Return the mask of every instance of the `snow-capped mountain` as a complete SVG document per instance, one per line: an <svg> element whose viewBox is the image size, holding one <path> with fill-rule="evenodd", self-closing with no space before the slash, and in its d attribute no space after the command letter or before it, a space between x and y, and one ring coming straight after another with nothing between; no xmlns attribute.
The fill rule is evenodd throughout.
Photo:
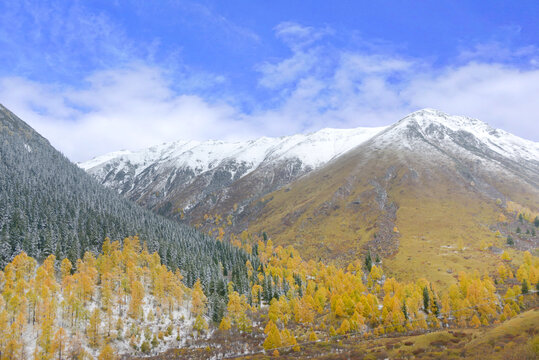
<svg viewBox="0 0 539 360"><path fill-rule="evenodd" d="M397 141L406 146L412 146L406 141L411 136L401 136L404 131L416 130L417 134L423 135L423 139L431 138L440 140L449 139L454 143L461 143L465 140L472 140L475 145L494 152L517 161L522 160L535 162L539 162L539 143L523 139L503 130L491 128L488 124L476 119L464 116L459 116L449 115L443 112L433 109L423 109L408 115L388 130L390 136L384 135L379 136L381 142L383 138L389 143Z"/></svg>
<svg viewBox="0 0 539 360"><path fill-rule="evenodd" d="M110 176L110 168L113 164L116 172L134 169L134 175L137 176L156 164L162 169L171 167L189 169L196 175L219 168L224 165L231 166L236 165L237 171L231 170L231 178L235 179L243 177L261 166L271 163L290 160L300 160L302 169L313 169L358 145L385 129L385 127L376 128L360 128L347 130L339 129L325 129L309 134L301 134L276 138L262 137L255 140L230 142L210 140L205 142L193 141L178 141L159 145L133 152L125 150L109 153L78 165L99 179L104 180Z"/></svg>
<svg viewBox="0 0 539 360"><path fill-rule="evenodd" d="M186 213L203 204L202 209L203 213L212 213L216 204L232 199L239 206L283 186L380 133L385 127L376 128L338 129L324 129L317 132L276 138L263 137L255 140L231 142L223 141L179 141L160 145L138 151L120 151L100 156L79 165L103 184L116 190L131 199L169 215L180 210ZM234 189L239 187L244 194L234 194Z"/></svg>
<svg viewBox="0 0 539 360"><path fill-rule="evenodd" d="M434 163L441 162L446 164L453 163L454 168L459 172L465 173L472 178L472 173L480 173L495 177L501 172L505 176L511 176L524 180L535 187L539 187L539 143L523 139L500 129L494 129L487 124L479 120L463 116L454 116L432 109L423 109L407 116L374 138L375 147L389 149L401 149L394 152L398 156L404 154L415 154L417 158L423 158L424 162Z"/></svg>
<svg viewBox="0 0 539 360"><path fill-rule="evenodd" d="M442 169L446 177L457 184L463 180L474 185L476 190L495 198L503 197L504 189L514 187L518 184L537 190L539 186L539 144L491 127L482 121L463 116L452 116L433 109L423 109L407 116L389 127L342 130L326 129L310 134L276 138L268 138L239 142L211 141L204 142L182 141L161 145L135 152L121 151L102 156L79 165L105 185L115 189L120 193L167 216L178 217L186 215L188 220L198 224L205 214L233 215L235 231L247 228L258 216L275 191L284 188L294 187L299 178L318 168L317 175L325 173L318 183L326 182L336 171L327 169L331 164L342 163L365 177L371 167L388 163L387 170L390 174L393 168L403 166L413 174L425 168L425 180L431 173ZM370 177L366 182L380 184L379 180ZM497 179L506 179L505 184L496 183ZM308 198L312 189L303 190ZM347 184L334 184L344 188Z"/></svg>
<svg viewBox="0 0 539 360"><path fill-rule="evenodd" d="M279 245L300 247L304 257L351 261L367 251L390 257L395 273L409 271L410 267L424 268L443 279L452 277L440 265L448 261L450 255L440 250L442 246L456 247L459 239L468 247L476 249L483 240L501 246L505 240L493 235L498 230L508 235L507 228L497 223L501 213L514 217L514 210L506 210L514 204L528 213L539 213L539 144L493 128L481 121L461 116L453 116L434 110L426 109L412 113L353 149L282 189L265 196L266 201L247 208L237 227L253 234L265 232ZM523 249L533 249L539 245L539 236L522 236L514 246ZM485 260L477 257L477 265Z"/></svg>

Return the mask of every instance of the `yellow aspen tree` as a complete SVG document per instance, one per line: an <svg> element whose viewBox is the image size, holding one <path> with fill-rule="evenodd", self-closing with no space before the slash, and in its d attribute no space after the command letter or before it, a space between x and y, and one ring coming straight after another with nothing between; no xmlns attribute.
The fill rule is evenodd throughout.
<svg viewBox="0 0 539 360"><path fill-rule="evenodd" d="M261 298L261 294L263 289L259 284L254 284L251 289L251 292L253 301L256 305L260 305Z"/></svg>
<svg viewBox="0 0 539 360"><path fill-rule="evenodd" d="M2 359L20 359L21 357L22 348L23 344L21 343L20 338L17 338L13 336L10 336L7 341L4 351L2 354ZM11 332L13 335L14 331L13 332L14 323L11 327L12 331Z"/></svg>
<svg viewBox="0 0 539 360"><path fill-rule="evenodd" d="M293 351L297 352L298 351L300 350L299 346L298 346L296 338L291 331L287 329L283 329L281 333L281 338L282 346L285 347L292 347Z"/></svg>
<svg viewBox="0 0 539 360"><path fill-rule="evenodd" d="M337 334L335 329L332 325L329 330L329 335L332 337L336 336Z"/></svg>
<svg viewBox="0 0 539 360"><path fill-rule="evenodd" d="M537 284L539 281L539 267L531 266L530 265L529 272L529 280L530 284Z"/></svg>
<svg viewBox="0 0 539 360"><path fill-rule="evenodd" d="M199 334L202 333L208 329L208 325L204 317L200 314L195 318L195 321L193 325L193 329L199 333Z"/></svg>
<svg viewBox="0 0 539 360"><path fill-rule="evenodd" d="M508 320L516 315L515 311L511 308L509 304L505 304L503 311L500 317L500 321L503 321L501 322Z"/></svg>
<svg viewBox="0 0 539 360"><path fill-rule="evenodd" d="M113 278L111 273L107 272L108 273L103 274L101 278L102 279L101 286L101 304L104 309L106 314L107 326L107 336L110 336L110 332L112 327L113 317L113 282L112 278Z"/></svg>
<svg viewBox="0 0 539 360"><path fill-rule="evenodd" d="M532 256L530 252L529 251L525 251L524 254L524 262L527 266L531 266L532 264Z"/></svg>
<svg viewBox="0 0 539 360"><path fill-rule="evenodd" d="M267 336L263 344L264 350L268 350L281 347L282 345L280 332L274 322L270 320L267 325L266 328L267 332L265 331L266 332Z"/></svg>
<svg viewBox="0 0 539 360"><path fill-rule="evenodd" d="M71 276L72 264L68 258L64 258L61 263L61 270L60 274L61 276L60 280L62 281L63 287L64 285L65 280L70 274Z"/></svg>
<svg viewBox="0 0 539 360"><path fill-rule="evenodd" d="M504 264L500 264L497 269L499 278L501 284L504 284L505 280L509 277L505 266Z"/></svg>
<svg viewBox="0 0 539 360"><path fill-rule="evenodd" d="M10 328L8 324L8 315L5 309L0 312L0 353L4 355L9 338L10 332ZM0 300L4 300L3 299L0 295Z"/></svg>
<svg viewBox="0 0 539 360"><path fill-rule="evenodd" d="M246 312L249 308L245 295L239 295L236 291L232 291L234 292L229 293L229 301L227 305L227 309L228 315L233 325L237 327L241 331L250 331L251 325L251 320L247 317Z"/></svg>
<svg viewBox="0 0 539 360"><path fill-rule="evenodd" d="M237 322L241 315L243 314L244 310L242 302L239 295L236 291L232 291L234 292L229 293L228 297L229 299L227 306L228 317L229 316L232 323L232 324L237 325Z"/></svg>
<svg viewBox="0 0 539 360"><path fill-rule="evenodd" d="M62 359L65 357L67 349L67 340L66 331L61 326L56 332L53 339L52 346L52 351L50 351L54 354L57 354L58 358L58 359Z"/></svg>
<svg viewBox="0 0 539 360"><path fill-rule="evenodd" d="M139 319L141 315L142 311L141 307L144 296L144 288L141 282L137 280L135 280L132 285L131 292L131 300L129 306L129 316L135 319Z"/></svg>
<svg viewBox="0 0 539 360"><path fill-rule="evenodd" d="M231 329L231 323L230 319L226 316L224 317L223 317L219 325L219 330L223 331L227 331Z"/></svg>
<svg viewBox="0 0 539 360"><path fill-rule="evenodd" d="M481 322L479 318L478 318L476 314L474 314L469 324L473 327L476 328L480 327L481 326Z"/></svg>
<svg viewBox="0 0 539 360"><path fill-rule="evenodd" d="M203 291L200 279L198 279L193 286L191 297L191 310L192 314L198 317L204 314L206 310L207 299Z"/></svg>
<svg viewBox="0 0 539 360"><path fill-rule="evenodd" d="M343 301L341 297L339 296L338 296L335 302L334 310L335 316L339 317L343 317L346 315L345 310L345 306Z"/></svg>
<svg viewBox="0 0 539 360"><path fill-rule="evenodd" d="M285 296L281 296L278 301L278 305L281 311L281 318L282 322L286 325L290 319L292 314L292 310L289 305L289 303L286 298Z"/></svg>
<svg viewBox="0 0 539 360"><path fill-rule="evenodd" d="M53 327L54 323L55 311L54 303L50 301L48 297L45 297L43 304L43 310L41 314L40 325L40 331L38 340L38 344L41 350L37 353L41 356L47 356L52 353L52 335Z"/></svg>
<svg viewBox="0 0 539 360"><path fill-rule="evenodd" d="M296 322L303 324L311 324L314 320L314 311L312 308L311 303L315 301L308 295L295 302L295 318ZM312 301L307 301L309 297Z"/></svg>
<svg viewBox="0 0 539 360"><path fill-rule="evenodd" d="M314 297L316 309L320 314L323 312L327 302L327 290L324 286L320 286L316 291Z"/></svg>
<svg viewBox="0 0 539 360"><path fill-rule="evenodd" d="M98 360L116 360L117 358L116 353L114 349L110 344L106 344L101 350L101 351L98 357Z"/></svg>
<svg viewBox="0 0 539 360"><path fill-rule="evenodd" d="M275 323L282 318L283 314L282 314L279 302L277 299L273 298L270 302L270 305L268 311L268 319Z"/></svg>
<svg viewBox="0 0 539 360"><path fill-rule="evenodd" d="M525 264L522 264L519 268L516 273L516 277L518 280L518 281L522 283L524 279L528 280L529 279L528 268L529 270L529 265Z"/></svg>
<svg viewBox="0 0 539 360"><path fill-rule="evenodd" d="M96 307L92 312L89 321L86 331L87 336L89 345L94 348L98 347L100 343L100 332L99 330L101 322L99 308Z"/></svg>
<svg viewBox="0 0 539 360"><path fill-rule="evenodd" d="M341 323L341 324L338 330L337 329L337 333L343 335L349 332L350 332L350 324L348 320L349 319L344 319Z"/></svg>

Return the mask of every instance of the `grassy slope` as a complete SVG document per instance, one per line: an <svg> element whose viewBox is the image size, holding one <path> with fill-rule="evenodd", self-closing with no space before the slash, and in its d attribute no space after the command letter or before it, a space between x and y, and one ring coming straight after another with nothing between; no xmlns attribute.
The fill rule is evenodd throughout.
<svg viewBox="0 0 539 360"><path fill-rule="evenodd" d="M494 232L489 229L489 225L495 223L499 210L494 202L484 199L468 190L453 191L449 189L449 183L445 186L438 184L436 193L432 194L407 191L396 197L401 205L397 213L397 226L401 234L399 252L393 257L386 260L385 266L394 274L403 279L412 280L417 277L419 270L432 281L445 284L460 270L469 271L477 270L481 273L491 270L500 258L488 252L480 251L478 246L482 239L500 246L500 240L495 237Z"/></svg>
<svg viewBox="0 0 539 360"><path fill-rule="evenodd" d="M499 325L475 329L471 328L463 329L449 329L424 334L404 336L400 335L368 339L357 337L343 338L338 341L323 341L302 346L299 352L281 349L279 359L325 359L329 360L346 359L363 359L367 360L392 359L486 359L499 360L506 359L513 360L537 359L539 355L539 310L536 308L525 312ZM215 355L213 346L202 346L177 349L172 349L164 353L149 357L130 357L130 359L151 359L155 360L168 359L207 359ZM263 354L259 352L255 355L235 358L257 360L275 358L269 354ZM245 336L239 341L248 341Z"/></svg>
<svg viewBox="0 0 539 360"><path fill-rule="evenodd" d="M384 269L401 279L415 279L419 276L425 276L444 286L451 282L456 272L463 270L477 270L481 273L492 270L499 262L499 256L479 250L481 240L503 247L503 239L497 239L490 227L496 224L501 207L495 204L495 198L482 192L476 184L463 180L452 162L439 163L419 161L409 154L377 150L362 152L360 148L333 163L298 180L288 187L267 195L263 209L252 218L249 224L249 231L253 233L267 232L276 245L294 245L307 258L334 260L342 264L364 254L367 247L382 252L394 245L398 245L398 252L384 258ZM533 210L538 208L539 190L516 179L507 177L498 179L483 176L489 187L494 187L509 199L516 199ZM380 210L373 179L387 191L387 204L395 203L397 207L395 223L379 221L388 209ZM375 234L387 234L373 242ZM397 225L398 233L393 233L393 225ZM459 244L464 246L459 250Z"/></svg>
<svg viewBox="0 0 539 360"><path fill-rule="evenodd" d="M282 351L280 358L285 359L298 359L302 358L321 359L391 359L488 359L496 360L509 359L535 359L539 357L539 310L535 309L523 313L497 326L475 329L463 329L445 330L419 335L381 338L366 340L359 338L351 338L336 342L321 342L303 347L300 352ZM264 354L246 358L247 359L269 359Z"/></svg>

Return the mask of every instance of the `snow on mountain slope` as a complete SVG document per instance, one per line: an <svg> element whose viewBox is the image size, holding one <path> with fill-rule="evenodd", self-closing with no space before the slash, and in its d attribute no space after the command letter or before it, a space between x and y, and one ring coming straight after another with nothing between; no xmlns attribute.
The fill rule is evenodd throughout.
<svg viewBox="0 0 539 360"><path fill-rule="evenodd" d="M125 164L136 167L136 174L143 172L148 166L156 164L164 164L177 167L189 167L197 174L216 168L225 160L233 160L247 165L249 170L243 172L241 176L245 176L263 163L294 158L299 159L304 167L315 168L358 145L385 129L385 127L376 128L338 129L325 129L307 135L301 134L277 138L262 137L255 140L231 142L210 140L205 142L191 141L179 141L171 143L166 143L138 151L133 152L124 150L103 155L78 165L100 179L101 169L113 163L117 166L121 166Z"/></svg>
<svg viewBox="0 0 539 360"><path fill-rule="evenodd" d="M212 140L203 142L195 141L181 141L166 143L138 151L120 151L101 156L78 165L106 186L115 189L121 194L165 215L176 216L180 210L188 215L196 208L198 218L207 213L215 213L220 204L227 202L227 207L243 206L249 202L281 187L371 138L385 129L385 127L377 128L361 128L345 130L337 129L324 129L317 132L276 138L262 137L255 140L230 142Z"/></svg>
<svg viewBox="0 0 539 360"><path fill-rule="evenodd" d="M422 134L430 136L434 134L440 139L444 139L444 128L446 136L448 129L454 132L467 133L473 135L477 143L481 143L498 154L516 160L522 159L532 161L539 161L539 143L523 139L503 130L491 128L488 124L476 119L464 116L449 115L443 112L433 109L422 109L407 116L397 123L394 130L392 129L393 138L386 140L391 141L402 140L402 137L398 131L398 129L410 128L415 123Z"/></svg>
<svg viewBox="0 0 539 360"><path fill-rule="evenodd" d="M441 283L450 284L455 273L468 265L475 269L495 265L499 258L486 259L479 247L481 241L491 242L499 247L506 246L505 237L510 233L498 221L501 213L509 219L516 216L507 204L515 203L533 213L539 211L539 157L538 144L492 128L480 121L460 116L451 116L438 111L427 109L412 113L362 144L287 186L264 196L264 201L253 203L233 220L236 229L252 234L266 233L276 245L285 246L292 245L300 250L303 258L348 262L365 256L368 250L384 258L384 266L391 275L416 277L426 273ZM471 260L456 267L460 260L444 250L445 245L456 249L460 240L464 243ZM516 237L515 247L521 249L535 249L539 243L539 237L524 235ZM505 236L495 235L498 230Z"/></svg>
<svg viewBox="0 0 539 360"><path fill-rule="evenodd" d="M253 219L243 210L254 211L250 204L261 209L265 195L287 186L312 170L328 166L343 157L350 157L357 162L362 152L369 152L373 158L389 153L397 164L399 159L406 163L406 158L423 158L423 162L434 164L443 163L447 166L457 160L456 170L468 177L480 170L488 170L490 175L495 177L501 172L510 173L535 187L539 186L539 144L491 127L482 121L463 116L454 116L432 109L424 109L412 113L389 127L351 129L347 130L325 129L306 135L301 134L278 138L263 137L255 140L235 142L217 141L180 141L156 146L135 152L125 151L108 154L79 165L105 185L115 189L123 195L164 215L172 217L187 216L188 221L199 223L205 214L233 215L236 219ZM499 194L498 190L478 178L475 183L493 194Z"/></svg>

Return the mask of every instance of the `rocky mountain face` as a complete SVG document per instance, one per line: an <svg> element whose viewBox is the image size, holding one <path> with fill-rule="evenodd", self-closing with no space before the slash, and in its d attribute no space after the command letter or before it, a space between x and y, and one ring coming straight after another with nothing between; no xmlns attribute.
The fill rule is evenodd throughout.
<svg viewBox="0 0 539 360"><path fill-rule="evenodd" d="M128 198L169 217L180 218L185 217L192 222L199 222L205 214L228 214L232 212L239 214L248 206L270 192L277 190L344 153L385 129L383 128L360 128L348 130L326 129L311 134L274 138L265 137L250 141L236 142L214 141L199 142L191 141L181 141L165 144L134 152L122 151L101 156L79 165L104 185L117 191Z"/></svg>

